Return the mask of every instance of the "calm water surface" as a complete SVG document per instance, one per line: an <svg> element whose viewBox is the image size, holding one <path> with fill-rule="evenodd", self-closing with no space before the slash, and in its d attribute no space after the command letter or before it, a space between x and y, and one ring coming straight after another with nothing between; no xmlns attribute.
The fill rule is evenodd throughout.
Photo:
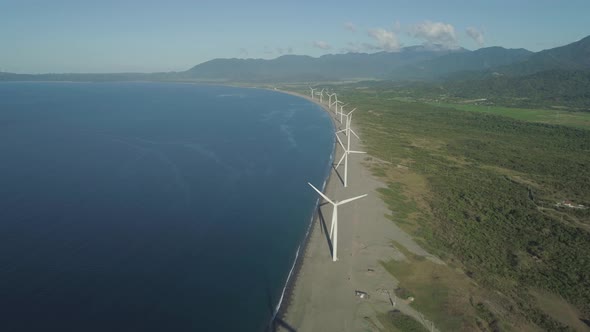
<svg viewBox="0 0 590 332"><path fill-rule="evenodd" d="M318 106L297 97L264 90L182 84L132 83L0 83L0 331L263 331L277 303L297 249L307 229L317 197L307 186L307 180L320 186L328 173L334 133L328 116Z"/></svg>

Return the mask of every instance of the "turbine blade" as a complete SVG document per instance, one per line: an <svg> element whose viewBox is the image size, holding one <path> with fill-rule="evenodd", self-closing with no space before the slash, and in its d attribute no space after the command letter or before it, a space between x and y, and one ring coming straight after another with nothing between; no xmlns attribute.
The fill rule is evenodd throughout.
<svg viewBox="0 0 590 332"><path fill-rule="evenodd" d="M353 153L362 154L366 154L366 152L359 151L355 151L349 150L348 153Z"/></svg>
<svg viewBox="0 0 590 332"><path fill-rule="evenodd" d="M349 116L357 109L355 108L346 115Z"/></svg>
<svg viewBox="0 0 590 332"><path fill-rule="evenodd" d="M345 204L350 202L364 197L368 195L369 194L365 194L360 196L359 196L344 200L337 203L337 205L340 205Z"/></svg>
<svg viewBox="0 0 590 332"><path fill-rule="evenodd" d="M338 141L342 148L346 151L346 148L340 139L338 135L336 135L336 137Z"/></svg>
<svg viewBox="0 0 590 332"><path fill-rule="evenodd" d="M308 182L309 185L318 193L322 196L325 200L334 205L335 203L331 200L315 187L310 183Z"/></svg>
<svg viewBox="0 0 590 332"><path fill-rule="evenodd" d="M347 154L346 155L346 151L342 156L339 162L337 163L336 167L337 169L342 162Z"/></svg>
<svg viewBox="0 0 590 332"><path fill-rule="evenodd" d="M340 130L336 132L336 134L339 133L344 132L347 130L345 129L341 130Z"/></svg>
<svg viewBox="0 0 590 332"><path fill-rule="evenodd" d="M351 128L350 131L356 138L360 140L360 138Z"/></svg>

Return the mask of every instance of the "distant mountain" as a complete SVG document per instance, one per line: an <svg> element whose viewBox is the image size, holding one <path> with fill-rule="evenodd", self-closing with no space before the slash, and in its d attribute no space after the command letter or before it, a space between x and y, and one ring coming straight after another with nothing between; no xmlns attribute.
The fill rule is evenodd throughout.
<svg viewBox="0 0 590 332"><path fill-rule="evenodd" d="M532 55L525 60L521 62L495 68L493 72L511 76L528 75L543 71L554 70L566 70L570 71L590 69L590 35L576 42L567 45L538 52Z"/></svg>
<svg viewBox="0 0 590 332"><path fill-rule="evenodd" d="M431 48L420 46L402 48L399 52L379 52L371 54L363 53L331 54L315 58L309 56L293 55L286 55L272 60L254 59L215 59L198 65L181 74L182 78L189 79L221 80L254 82L263 81L314 81L351 80L365 78L379 79L386 77L388 72L395 68L449 54L467 52L464 48L452 50L437 47Z"/></svg>
<svg viewBox="0 0 590 332"><path fill-rule="evenodd" d="M329 54L317 58L301 55L286 55L273 59L215 59L197 65L183 72L156 73L147 74L135 73L91 74L52 74L32 75L0 73L0 80L101 81L126 81L141 80L231 82L292 82L347 81L369 79L402 81L407 80L465 80L484 79L500 75L517 76L527 75L549 70L563 70L572 71L590 69L590 36L579 41L564 46L535 53L522 49L507 49L500 47L490 47L472 51L462 49L450 49L437 45L427 45L406 47L397 52Z"/></svg>
<svg viewBox="0 0 590 332"><path fill-rule="evenodd" d="M467 71L481 71L522 61L528 58L534 53L525 49L508 49L501 47L489 47L479 49L474 51L455 53L449 54L397 68L390 72L389 78L395 80L433 80L446 78L451 73Z"/></svg>

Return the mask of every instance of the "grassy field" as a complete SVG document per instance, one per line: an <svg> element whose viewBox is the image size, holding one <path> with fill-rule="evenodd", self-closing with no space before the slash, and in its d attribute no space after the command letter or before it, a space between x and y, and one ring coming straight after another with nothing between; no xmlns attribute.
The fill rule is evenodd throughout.
<svg viewBox="0 0 590 332"><path fill-rule="evenodd" d="M513 108L497 106L491 106L466 104L433 103L429 104L438 107L446 107L466 111L486 113L504 116L519 120L568 126L580 128L590 129L590 112L573 112L556 109L535 109Z"/></svg>
<svg viewBox="0 0 590 332"><path fill-rule="evenodd" d="M590 210L576 210L555 207L555 203L566 199L590 206L590 131L576 128L581 125L559 126L542 122L543 113L521 115L514 109L489 111L472 109L468 112L447 107L397 101L363 90L341 91L358 111L354 120L361 127L362 137L370 154L385 162L374 166L374 171L391 184L381 192L392 211L391 219L410 232L425 246L448 262L449 268L440 270L414 258L408 263L384 262L386 268L401 280L401 285L427 301L413 303L445 330L488 330L499 326L507 329L565 331L572 325L549 314L542 296L534 296L529 292L534 289L547 296L558 295L571 305L570 315L586 322L590 316L590 235L587 227L590 223ZM456 319L452 312L462 313L461 319Z"/></svg>
<svg viewBox="0 0 590 332"><path fill-rule="evenodd" d="M411 317L405 315L398 311L393 311L386 314L381 314L378 318L381 323L387 331L398 332L428 332L428 330L421 324L415 320Z"/></svg>
<svg viewBox="0 0 590 332"><path fill-rule="evenodd" d="M381 264L400 281L400 287L397 292L401 302L410 296L414 299L412 303L427 319L433 321L438 329L445 331L467 331L476 329L475 322L470 318L475 316L474 310L469 302L468 292L462 291L471 287L469 279L446 266L433 263L423 257L414 255L405 250L403 246L395 245L397 249L402 251L408 260L402 261L390 260Z"/></svg>

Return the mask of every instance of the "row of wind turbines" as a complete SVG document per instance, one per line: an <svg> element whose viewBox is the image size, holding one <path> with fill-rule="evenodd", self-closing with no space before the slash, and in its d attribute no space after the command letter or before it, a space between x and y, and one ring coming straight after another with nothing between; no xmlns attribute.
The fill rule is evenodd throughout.
<svg viewBox="0 0 590 332"><path fill-rule="evenodd" d="M334 107L334 117L336 121L340 115L340 123L344 125L344 128L335 132L336 138L343 151L342 156L335 167L336 171L344 160L344 176L343 183L344 187L348 187L348 159L350 154L363 154L366 152L350 150L351 136L353 135L360 140L359 136L351 129L352 115L356 108L347 113L344 112L344 106L348 105L338 100L338 94L325 92L328 97L328 109L331 111ZM332 218L330 228L329 238L332 244L332 258L333 262L337 262L338 228L338 206L342 205L367 196L366 194L342 200L343 201L332 200L310 183L307 183L324 199L333 206ZM325 88L318 92L317 89L310 87L311 100L318 100L320 104L324 104L323 100ZM339 136L343 134L346 138L346 146ZM334 101L332 103L332 97L334 97Z"/></svg>

